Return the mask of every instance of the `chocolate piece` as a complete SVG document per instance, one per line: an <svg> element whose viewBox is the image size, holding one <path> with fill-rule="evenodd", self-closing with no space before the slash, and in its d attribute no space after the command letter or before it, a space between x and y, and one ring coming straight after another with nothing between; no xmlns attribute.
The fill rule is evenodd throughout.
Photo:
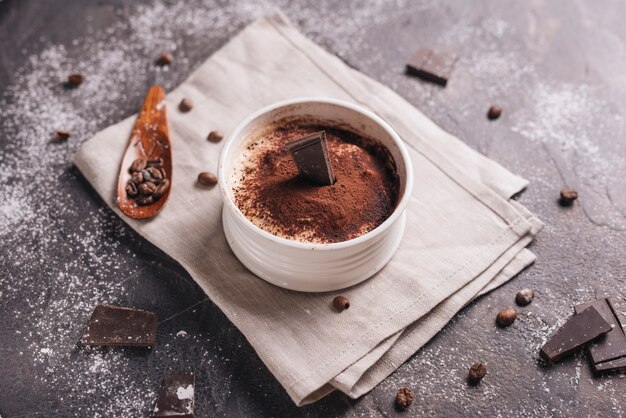
<svg viewBox="0 0 626 418"><path fill-rule="evenodd" d="M458 58L457 54L441 53L437 53L428 48L422 48L415 53L406 66L406 72L407 74L416 76L425 80L439 84L445 87L446 86L450 75Z"/></svg>
<svg viewBox="0 0 626 418"><path fill-rule="evenodd" d="M604 362L593 365L595 371L599 372L606 371L613 371L613 370L626 368L626 357L622 357L617 359Z"/></svg>
<svg viewBox="0 0 626 418"><path fill-rule="evenodd" d="M155 313L138 309L120 307L109 305L97 305L93 312L84 334L80 342L82 346L121 346L128 347L149 348L156 345L157 317Z"/></svg>
<svg viewBox="0 0 626 418"><path fill-rule="evenodd" d="M173 417L194 418L194 399L195 379L194 372L188 373L180 373L169 375L166 379L164 384L159 394L153 414L153 418L164 417Z"/></svg>
<svg viewBox="0 0 626 418"><path fill-rule="evenodd" d="M603 318L612 328L604 337L587 346L588 353L593 363L593 368L597 371L610 370L615 368L626 367L626 335L615 311L609 299L599 299L575 306L575 312L579 314L590 307L594 307Z"/></svg>
<svg viewBox="0 0 626 418"><path fill-rule="evenodd" d="M571 353L575 351L580 347L611 330L611 326L593 306L583 310L580 314L575 315L566 322L549 341L544 344L540 351L540 356L545 360L549 362L555 362Z"/></svg>
<svg viewBox="0 0 626 418"><path fill-rule="evenodd" d="M335 181L335 179L328 154L326 143L326 135L325 131L320 131L303 137L287 143L285 145L290 152L297 166L301 176L315 183L322 185L332 185Z"/></svg>

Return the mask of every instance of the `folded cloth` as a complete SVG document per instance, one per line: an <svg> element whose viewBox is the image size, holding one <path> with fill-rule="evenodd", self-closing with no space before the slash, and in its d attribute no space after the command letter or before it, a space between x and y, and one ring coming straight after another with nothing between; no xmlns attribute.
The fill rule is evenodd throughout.
<svg viewBox="0 0 626 418"><path fill-rule="evenodd" d="M297 405L312 403L337 388L354 398L371 390L438 332L460 309L477 296L502 284L535 260L533 254L525 248L542 226L538 218L509 197L525 188L528 182L469 148L457 138L445 132L397 94L351 68L300 34L279 11L250 25L201 65L184 83L167 95L174 162L172 188L169 201L157 218L139 222L121 215L114 202L117 170L136 116L106 128L84 144L75 157L75 164L111 208L136 231L179 262L244 335ZM406 142L415 172L415 187L407 212L406 234L396 255L374 278L340 292L351 300L351 308L339 315L329 307L334 294L305 294L278 288L254 276L238 261L228 247L221 225L222 200L218 190L197 188L195 179L200 171L216 171L220 146L206 141L207 132L217 129L227 133L243 118L259 108L281 100L305 96L331 97L362 104L389 122ZM177 112L176 106L184 96L196 104L190 113Z"/></svg>

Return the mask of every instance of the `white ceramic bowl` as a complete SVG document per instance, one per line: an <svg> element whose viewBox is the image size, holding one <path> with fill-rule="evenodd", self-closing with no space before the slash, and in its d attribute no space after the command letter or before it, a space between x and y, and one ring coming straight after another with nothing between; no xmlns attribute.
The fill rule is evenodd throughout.
<svg viewBox="0 0 626 418"><path fill-rule="evenodd" d="M225 234L232 251L247 268L262 279L281 287L293 290L309 292L320 292L336 290L354 285L374 275L389 261L397 249L404 233L406 218L405 210L413 188L413 170L406 148L397 133L386 122L369 110L353 104L333 99L303 98L273 104L254 113L241 122L228 137L221 153L218 170L219 186L224 199L223 214L223 225ZM377 140L388 148L396 163L400 184L398 203L390 217L375 229L354 239L336 243L305 243L276 236L258 227L245 217L235 203L231 183L233 165L250 135L276 121L294 117L313 118L328 126L338 126Z"/></svg>

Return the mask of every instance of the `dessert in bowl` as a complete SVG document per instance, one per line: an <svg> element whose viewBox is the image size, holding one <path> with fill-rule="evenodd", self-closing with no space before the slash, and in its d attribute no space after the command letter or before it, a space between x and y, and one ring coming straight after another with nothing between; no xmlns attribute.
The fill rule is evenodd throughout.
<svg viewBox="0 0 626 418"><path fill-rule="evenodd" d="M405 226L405 210L412 190L413 174L410 160L402 140L388 124L371 112L359 106L334 99L304 98L274 104L256 112L244 120L227 139L221 154L218 172L219 184L224 199L223 222L226 237L234 253L245 266L258 276L278 286L301 291L331 291L354 285L378 272L390 259L399 245ZM291 141L319 131L325 132L327 156L335 178L334 183L325 185L314 184L299 174L298 168L286 146Z"/></svg>

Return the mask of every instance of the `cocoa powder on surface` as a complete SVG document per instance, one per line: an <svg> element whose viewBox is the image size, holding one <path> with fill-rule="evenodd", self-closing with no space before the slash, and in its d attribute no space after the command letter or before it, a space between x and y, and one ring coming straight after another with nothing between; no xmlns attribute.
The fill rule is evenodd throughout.
<svg viewBox="0 0 626 418"><path fill-rule="evenodd" d="M374 229L389 217L397 205L399 185L395 162L386 147L375 141L345 130L293 121L268 131L247 146L245 166L234 183L233 190L236 203L244 215L258 226L275 235L304 242L331 243L353 239ZM318 186L301 177L296 166L284 144L295 139L325 129L331 164L337 181L331 186Z"/></svg>

